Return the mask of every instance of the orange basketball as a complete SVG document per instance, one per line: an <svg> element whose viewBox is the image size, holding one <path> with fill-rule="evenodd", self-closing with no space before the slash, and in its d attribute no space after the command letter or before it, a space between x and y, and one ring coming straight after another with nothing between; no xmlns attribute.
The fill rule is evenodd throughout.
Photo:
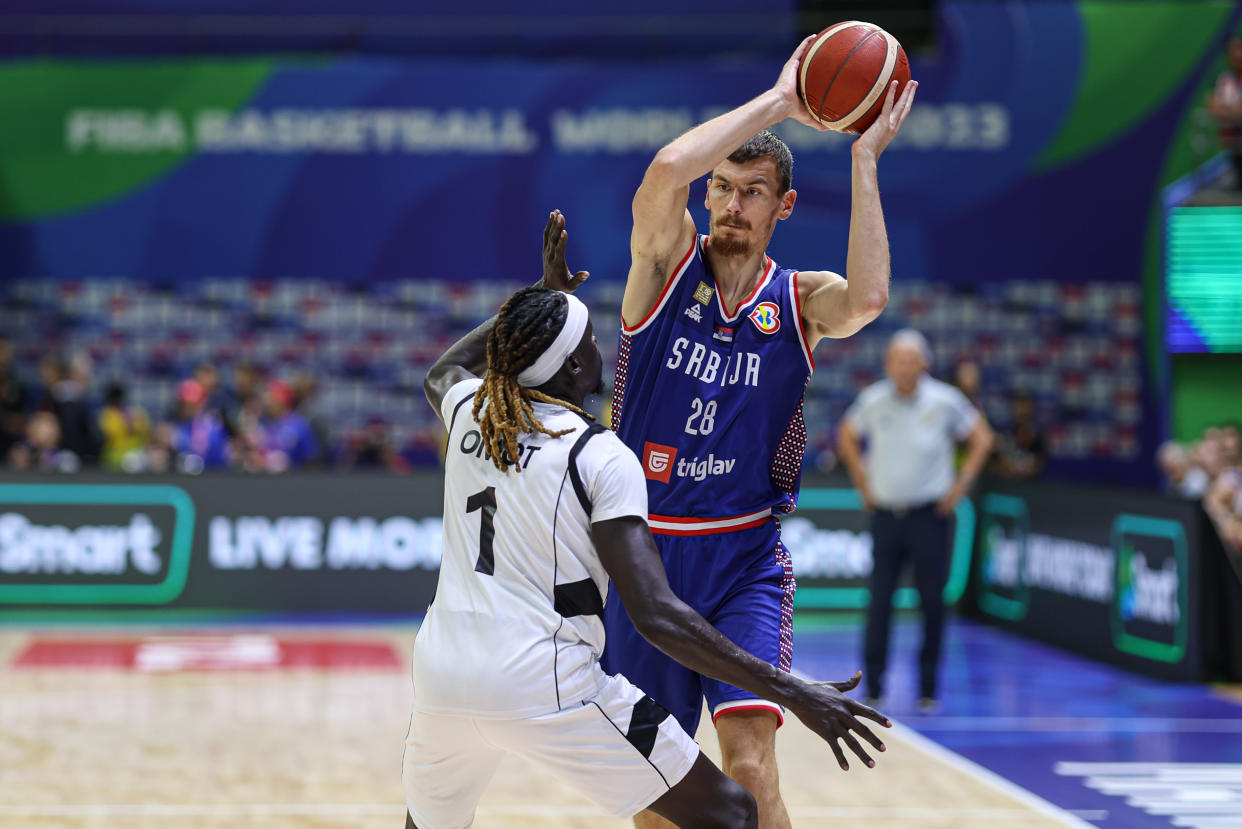
<svg viewBox="0 0 1242 829"><path fill-rule="evenodd" d="M822 125L839 132L860 133L873 123L881 111L889 84L895 79L899 82L897 96L901 94L910 78L910 70L907 56L896 38L875 25L857 21L847 21L824 29L801 58L798 75L799 93L811 114Z"/></svg>

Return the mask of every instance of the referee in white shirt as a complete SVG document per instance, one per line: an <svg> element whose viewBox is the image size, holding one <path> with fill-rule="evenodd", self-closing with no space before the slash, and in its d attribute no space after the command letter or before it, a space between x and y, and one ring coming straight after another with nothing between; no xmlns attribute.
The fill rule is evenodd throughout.
<svg viewBox="0 0 1242 829"><path fill-rule="evenodd" d="M838 450L872 518L873 564L864 654L868 698L879 699L883 694L883 676L887 660L893 597L903 565L911 558L924 617L924 634L920 657L920 709L926 711L936 708L937 676L944 617L943 590L947 576L950 541L950 516L980 471L992 447L993 435L986 421L957 388L927 376L931 353L922 333L904 328L891 338L885 360L887 378L865 389L846 413L838 435ZM965 440L969 448L960 472L954 470L954 444ZM865 437L868 448L864 456L861 444Z"/></svg>

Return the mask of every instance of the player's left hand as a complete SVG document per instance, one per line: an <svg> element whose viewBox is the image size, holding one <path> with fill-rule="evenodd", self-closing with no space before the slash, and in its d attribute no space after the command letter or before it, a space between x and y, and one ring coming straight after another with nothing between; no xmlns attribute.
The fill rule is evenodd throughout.
<svg viewBox="0 0 1242 829"><path fill-rule="evenodd" d="M855 734L880 752L885 751L885 745L861 720L866 719L884 727L891 727L891 722L880 712L845 694L858 687L862 675L860 671L844 682L809 682L803 688L807 699L788 704L789 709L809 728L829 744L841 768L848 771L849 763L841 746L842 742L869 767L874 767L875 762L862 747Z"/></svg>
<svg viewBox="0 0 1242 829"><path fill-rule="evenodd" d="M877 160L883 151L896 135L910 111L918 85L918 81L911 81L907 83L899 99L895 99L898 82L892 81L886 93L882 111L875 121L854 143L851 149L856 158L861 155Z"/></svg>
<svg viewBox="0 0 1242 829"><path fill-rule="evenodd" d="M566 263L565 250L567 239L564 215L558 210L554 210L550 215L543 234L543 274L539 286L569 293L573 292L590 277L588 270L571 273Z"/></svg>

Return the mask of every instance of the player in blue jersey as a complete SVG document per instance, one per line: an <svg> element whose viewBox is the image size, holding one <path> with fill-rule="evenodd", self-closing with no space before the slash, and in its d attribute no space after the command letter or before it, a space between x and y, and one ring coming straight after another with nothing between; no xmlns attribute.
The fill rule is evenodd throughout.
<svg viewBox="0 0 1242 829"><path fill-rule="evenodd" d="M910 111L917 83L911 82L897 99L895 81L886 91L881 117L852 144L852 199L846 279L830 271L800 271L779 266L765 254L777 222L790 217L798 194L791 187L792 157L787 147L766 128L789 118L820 130L796 94L797 62L814 37L800 44L772 88L740 107L690 130L656 153L633 200L632 261L622 305L622 330L614 395L613 427L641 460L648 481L650 521L675 591L738 645L788 671L792 653L791 619L794 584L789 555L781 543L777 515L794 509L806 436L801 398L814 365L811 351L822 338L850 336L879 315L887 302L890 261L877 180L877 160ZM658 652L635 631L616 595L606 605L606 670L624 673L674 714L690 734L695 732L704 697L716 724L726 771L756 796L762 827L789 827L789 819L779 793L774 734L783 717L780 707L745 691L695 673ZM687 207L691 183L707 174L708 235L701 235ZM638 826L668 825L644 812Z"/></svg>

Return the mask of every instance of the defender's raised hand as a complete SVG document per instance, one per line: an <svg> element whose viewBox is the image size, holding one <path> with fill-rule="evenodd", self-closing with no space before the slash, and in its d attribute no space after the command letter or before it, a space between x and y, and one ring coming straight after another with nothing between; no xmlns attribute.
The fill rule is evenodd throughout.
<svg viewBox="0 0 1242 829"><path fill-rule="evenodd" d="M891 727L891 722L878 711L846 695L858 686L862 675L860 671L844 682L807 682L804 689L806 699L788 707L803 723L829 744L842 769L849 770L849 764L840 745L840 740L869 767L874 767L874 761L861 746L854 734L861 737L878 751L885 751L885 745L859 718L868 719L884 727Z"/></svg>
<svg viewBox="0 0 1242 829"><path fill-rule="evenodd" d="M565 251L567 239L564 215L558 210L553 210L543 231L543 275L540 286L568 293L575 291L590 276L588 271L571 272L566 264Z"/></svg>
<svg viewBox="0 0 1242 829"><path fill-rule="evenodd" d="M881 112L874 122L852 145L852 150L855 154L864 153L876 160L896 135L910 111L918 85L918 81L909 81L905 86L899 99L895 100L898 81L892 81L885 96L885 101Z"/></svg>

